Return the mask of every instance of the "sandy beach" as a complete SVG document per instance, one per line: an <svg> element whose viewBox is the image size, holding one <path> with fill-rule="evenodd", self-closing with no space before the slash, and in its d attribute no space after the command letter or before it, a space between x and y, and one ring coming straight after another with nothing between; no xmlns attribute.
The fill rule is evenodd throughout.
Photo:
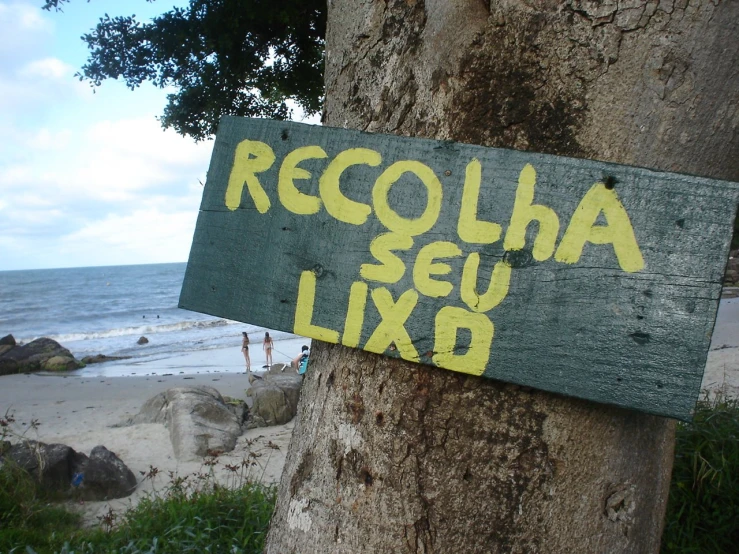
<svg viewBox="0 0 739 554"><path fill-rule="evenodd" d="M73 376L26 374L0 377L0 413L12 413L16 420L15 426L27 437L49 443L62 443L87 454L95 446L101 444L117 454L142 481L133 495L124 499L105 502L89 502L76 507L84 512L87 523L93 524L112 507L117 513L134 504L143 496L166 486L169 472L182 476L205 470L200 462L181 462L175 458L168 432L163 425L151 424L116 427L128 418L136 414L148 398L170 387L199 384L212 386L225 396L247 400L246 391L249 387L242 357L238 347L196 352L148 363L116 362L115 377L100 375L100 368L90 367L89 371ZM294 426L291 422L285 425L250 430L240 437L233 452L222 455L213 471L224 484L234 475L224 469L225 464L238 465L244 458L256 462L250 469L250 475L266 483L278 483ZM722 299L703 381L703 388L712 391L720 390L732 397L739 397L739 298ZM152 481L142 477L152 467L159 469L159 476ZM298 351L302 338L283 345L285 350ZM261 368L263 361L255 347L252 369ZM38 427L32 428L32 420L38 421Z"/></svg>
<svg viewBox="0 0 739 554"><path fill-rule="evenodd" d="M164 365L136 366L129 368L137 376L66 376L43 374L25 374L0 377L0 414L12 413L16 421L14 425L27 438L50 443L63 443L87 455L95 445L103 445L118 455L141 481L134 494L126 498L104 502L89 502L71 506L82 511L88 524L93 524L110 509L120 512L133 505L143 496L164 488L169 481L169 472L181 476L210 471L199 462L184 462L176 460L167 428L159 424L144 424L116 427L137 413L146 400L158 393L172 387L194 385L214 386L224 396L250 401L245 394L249 384L239 348L196 352L180 356L178 361L169 358ZM250 476L266 483L277 483L280 477L293 427L292 422L284 425L249 430L240 437L234 450L219 457L219 463L213 468L216 478L226 485L235 475L225 469L225 465L240 465L244 458L257 464L249 468ZM164 371L179 363L190 368L201 367L200 373L169 373ZM159 475L153 480L142 478L152 466L158 469ZM216 367L228 367L231 372L216 372ZM38 422L37 428L32 426L33 419Z"/></svg>
<svg viewBox="0 0 739 554"><path fill-rule="evenodd" d="M733 398L739 398L739 296L739 289L731 289L727 291L731 297L722 299L719 309L713 334L702 384L702 390L714 391L720 391Z"/></svg>

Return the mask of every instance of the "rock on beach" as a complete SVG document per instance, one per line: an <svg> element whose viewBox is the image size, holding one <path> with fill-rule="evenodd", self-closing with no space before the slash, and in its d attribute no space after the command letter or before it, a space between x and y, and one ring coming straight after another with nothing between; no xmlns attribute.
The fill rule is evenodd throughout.
<svg viewBox="0 0 739 554"><path fill-rule="evenodd" d="M3 343L0 347L0 375L40 371L67 371L81 368L85 365L75 358L71 352L52 339L46 338L38 338L25 345L17 345L11 334L2 339Z"/></svg>
<svg viewBox="0 0 739 554"><path fill-rule="evenodd" d="M75 450L65 444L50 444L28 440L11 446L4 456L35 477L48 488L67 496L72 496L84 500L103 500L126 497L131 494L138 484L133 473L117 456L102 445L95 446L88 456Z"/></svg>
<svg viewBox="0 0 739 554"><path fill-rule="evenodd" d="M302 386L302 376L296 374L294 370L285 364L274 364L266 373L256 378L250 375L251 388L246 393L252 398L253 403L247 424L247 428L265 427L284 424L291 420L296 414Z"/></svg>
<svg viewBox="0 0 739 554"><path fill-rule="evenodd" d="M226 403L220 393L212 387L199 385L171 388L150 398L146 401L137 415L127 421L125 425L133 425L145 423L163 423L168 429L175 455L180 460L191 460L201 458L207 455L209 451L226 452L232 451L238 438L242 433L244 412L230 407Z"/></svg>

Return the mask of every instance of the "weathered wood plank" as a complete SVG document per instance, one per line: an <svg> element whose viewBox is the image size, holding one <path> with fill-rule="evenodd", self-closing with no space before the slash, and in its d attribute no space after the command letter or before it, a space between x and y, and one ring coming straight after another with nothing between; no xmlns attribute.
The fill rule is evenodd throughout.
<svg viewBox="0 0 739 554"><path fill-rule="evenodd" d="M183 308L291 332L550 391L688 420L699 390L718 303L739 192L737 184L578 159L281 122L227 117L220 123L180 301Z"/></svg>

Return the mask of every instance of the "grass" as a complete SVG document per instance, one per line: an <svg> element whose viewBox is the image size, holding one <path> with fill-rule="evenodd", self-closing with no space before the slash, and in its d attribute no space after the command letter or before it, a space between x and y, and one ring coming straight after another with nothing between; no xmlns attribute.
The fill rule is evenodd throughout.
<svg viewBox="0 0 739 554"><path fill-rule="evenodd" d="M712 399L706 398L697 404L694 420L691 424L679 424L676 436L676 452L661 551L665 554L717 554L737 552L739 548L739 401L718 396Z"/></svg>
<svg viewBox="0 0 739 554"><path fill-rule="evenodd" d="M223 466L229 476L226 483L219 484L215 478L214 467L219 464L218 453L211 453L204 461L200 472L182 477L169 473L169 484L142 500L119 518L111 509L100 520L100 526L92 529L82 527L81 516L66 509L58 503L59 497L52 498L36 478L8 460L0 463L0 554L87 554L202 553L256 554L262 552L266 534L276 498L276 487L259 484L250 476L250 470L257 464L248 456L240 464ZM13 416L7 412L0 420L0 451L7 437L25 441L25 433L15 433ZM145 477L155 483L160 470L151 466Z"/></svg>
<svg viewBox="0 0 739 554"><path fill-rule="evenodd" d="M80 520L79 516L48 502L41 488L26 471L10 463L4 463L0 469L0 553L12 552L15 546L20 545L33 544L40 537L53 541L57 537L70 536L79 528Z"/></svg>
<svg viewBox="0 0 739 554"><path fill-rule="evenodd" d="M163 497L145 499L123 516L123 521L108 531L101 529L89 533L64 547L60 552L96 553L101 552L132 553L198 553L205 552L234 553L261 553L275 500L275 489L253 483L247 483L236 489L214 486L189 494L181 492L170 493Z"/></svg>
<svg viewBox="0 0 739 554"><path fill-rule="evenodd" d="M0 554L26 553L83 554L112 553L121 554L210 552L236 554L261 552L276 498L276 488L256 483L245 475L250 463L246 461L239 466L224 466L232 472L233 480L225 486L218 485L212 478L212 471L184 477L170 476L170 483L164 490L143 500L118 520L112 511L102 518L100 528L81 529L79 516L53 504L30 475L9 463L0 466ZM679 424L676 437L676 452L661 554L719 554L736 552L739 544L739 401L718 397L702 399L697 405L693 424ZM156 478L157 468L151 468L146 478ZM205 468L219 462L214 458L207 458Z"/></svg>
<svg viewBox="0 0 739 554"><path fill-rule="evenodd" d="M46 502L37 482L23 470L7 463L0 467L0 553L46 554L57 553L71 554L113 553L120 554L213 552L218 553L243 554L261 553L276 497L276 488L252 482L244 482L233 488L219 485L202 475L175 478L163 492L146 498L116 521L116 515L111 511L101 518L101 526L93 529L80 528L80 516Z"/></svg>

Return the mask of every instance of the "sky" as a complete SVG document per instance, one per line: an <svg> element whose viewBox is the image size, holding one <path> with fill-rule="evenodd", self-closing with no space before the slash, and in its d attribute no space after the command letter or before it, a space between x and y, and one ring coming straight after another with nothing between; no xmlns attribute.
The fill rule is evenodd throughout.
<svg viewBox="0 0 739 554"><path fill-rule="evenodd" d="M41 10L44 0L0 0L0 271L8 270L179 262L187 261L213 142L198 143L171 130L163 130L156 118L165 107L167 91L145 84L132 92L121 82L108 80L94 89L74 76L87 59L88 49L79 37L94 27L101 15L136 15L144 21L169 9L172 5L187 6L187 0L148 2L141 0L73 0L59 12Z"/></svg>

